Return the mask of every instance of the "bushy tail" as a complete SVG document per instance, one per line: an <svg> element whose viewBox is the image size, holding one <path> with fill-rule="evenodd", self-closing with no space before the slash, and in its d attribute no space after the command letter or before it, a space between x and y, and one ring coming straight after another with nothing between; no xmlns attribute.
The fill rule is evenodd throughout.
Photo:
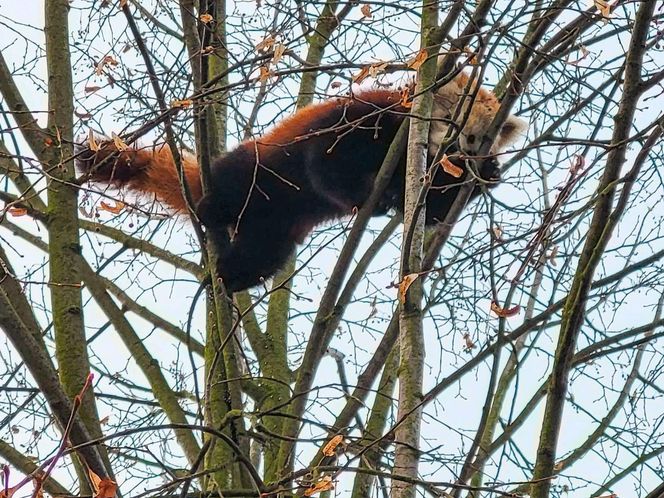
<svg viewBox="0 0 664 498"><path fill-rule="evenodd" d="M131 190L138 193L153 194L157 199L178 212L186 212L186 203L183 196L180 181L169 146L161 146L146 148L131 148L119 151L112 141L102 143L98 151L85 150L79 156L76 164L82 173L87 174L91 181ZM202 197L199 169L196 159L191 154L182 153L182 161L186 180L195 206Z"/></svg>

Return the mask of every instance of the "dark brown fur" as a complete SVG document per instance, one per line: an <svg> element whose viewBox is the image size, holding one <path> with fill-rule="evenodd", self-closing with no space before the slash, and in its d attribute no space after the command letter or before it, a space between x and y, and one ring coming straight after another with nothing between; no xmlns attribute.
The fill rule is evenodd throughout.
<svg viewBox="0 0 664 498"><path fill-rule="evenodd" d="M213 242L230 230L233 234L231 245L220 255L220 275L229 291L237 291L251 287L271 276L282 266L297 244L302 242L314 227L326 221L346 216L365 202L371 191L374 179L393 139L408 110L399 105L400 93L388 90L363 91L352 98L336 98L306 107L283 121L261 138L244 142L212 163L212 194L202 197L197 165L194 157L184 156L186 178L198 207L198 214ZM117 152L118 159L101 163L102 159L114 150L112 143L106 143L96 155L89 154L79 162L79 167L90 174L91 180L107 183L154 195L177 211L183 211L185 206L169 148L149 149L133 149ZM432 224L445 218L463 178L455 178L436 167L433 182L426 200L426 224ZM389 208L402 209L405 175L405 155L395 172L375 214L384 214ZM498 170L495 160L486 160L479 174L486 179L496 177Z"/></svg>

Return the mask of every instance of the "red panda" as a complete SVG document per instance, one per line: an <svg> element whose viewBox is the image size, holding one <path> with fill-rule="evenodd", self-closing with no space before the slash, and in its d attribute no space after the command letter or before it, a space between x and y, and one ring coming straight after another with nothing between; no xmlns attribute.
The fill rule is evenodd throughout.
<svg viewBox="0 0 664 498"><path fill-rule="evenodd" d="M302 243L313 228L325 221L345 216L364 203L372 190L374 179L393 139L409 110L401 104L402 97L399 91L387 89L361 90L351 97L338 97L307 106L282 121L260 138L245 141L213 162L211 193L203 197L198 168L194 156L183 155L184 171L199 217L212 241L230 229L233 234L230 246L220 253L220 276L229 292L246 289L273 275L283 265L298 243ZM82 153L77 165L94 181L153 195L178 213L187 210L169 147L117 151L112 142L106 142L99 151ZM467 155L475 153L499 106L497 98L488 90L480 87L473 101L467 96L459 116L468 115L458 137L458 148ZM451 118L462 96L468 95L468 76L462 73L435 92L429 140L429 154L432 159L447 133ZM464 178L455 178L437 167L426 201L426 224L431 225L445 217ZM405 183L405 153L375 213L383 214L390 208L402 209ZM492 155L501 152L516 141L526 124L514 116L509 116L492 146ZM491 159L482 163L479 173L484 180L496 179L499 170L496 160ZM104 161L112 153L116 159Z"/></svg>

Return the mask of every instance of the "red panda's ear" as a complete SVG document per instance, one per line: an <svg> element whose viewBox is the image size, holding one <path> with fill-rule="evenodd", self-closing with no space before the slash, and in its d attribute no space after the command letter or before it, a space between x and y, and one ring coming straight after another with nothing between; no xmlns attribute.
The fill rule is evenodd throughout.
<svg viewBox="0 0 664 498"><path fill-rule="evenodd" d="M526 132L527 128L527 122L511 114L506 120L501 129L499 134L502 143L506 146L510 145L518 140L518 138Z"/></svg>
<svg viewBox="0 0 664 498"><path fill-rule="evenodd" d="M459 80L458 77L444 85L434 93L434 106L437 113L435 114L448 115L452 114L452 113L463 92L463 88L459 84Z"/></svg>

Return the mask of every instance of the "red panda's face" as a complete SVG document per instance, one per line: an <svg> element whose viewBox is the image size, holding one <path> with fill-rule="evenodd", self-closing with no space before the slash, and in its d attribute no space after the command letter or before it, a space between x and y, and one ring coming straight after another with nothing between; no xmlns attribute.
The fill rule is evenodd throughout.
<svg viewBox="0 0 664 498"><path fill-rule="evenodd" d="M475 91L468 87L468 76L462 72L453 80L439 89L434 96L434 107L432 113L432 121L430 131L430 151L436 150L444 140L452 118L461 128L458 140L460 149L467 154L473 154L477 153L481 145L482 140L499 109L500 103L492 92L484 88ZM507 119L496 138L490 150L491 154L499 154L515 143L526 130L527 125L523 120L511 115Z"/></svg>
<svg viewBox="0 0 664 498"><path fill-rule="evenodd" d="M481 146L482 138L486 133L495 116L496 109L482 111L476 110L474 106L469 117L459 135L459 146L462 151L468 154L474 154L478 152ZM490 154L498 154L503 152L515 143L525 132L527 128L526 122L510 114L506 120L495 139L490 149Z"/></svg>

